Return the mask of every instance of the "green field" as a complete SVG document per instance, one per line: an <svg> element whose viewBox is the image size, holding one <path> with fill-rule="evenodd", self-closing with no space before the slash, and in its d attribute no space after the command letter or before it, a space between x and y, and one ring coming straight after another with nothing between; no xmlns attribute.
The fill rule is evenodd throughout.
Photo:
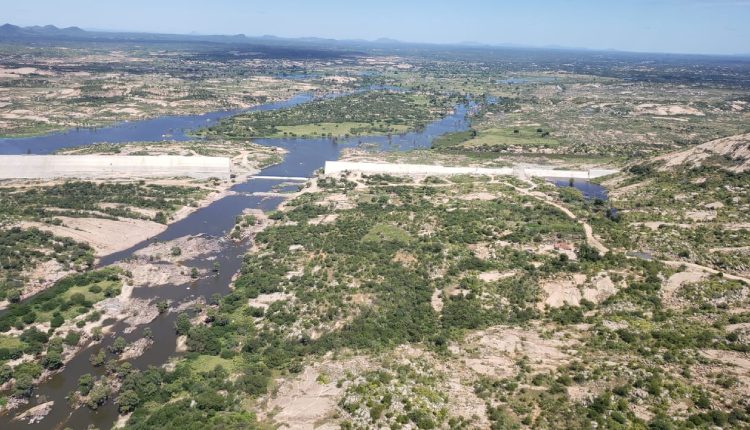
<svg viewBox="0 0 750 430"><path fill-rule="evenodd" d="M287 137L334 136L338 137L350 135L374 135L390 133L401 133L409 131L409 127L405 125L399 124L390 125L382 122L375 122L374 124L361 122L353 122L331 123L322 123L286 126L277 126L278 132L269 137Z"/></svg>
<svg viewBox="0 0 750 430"><path fill-rule="evenodd" d="M560 145L559 141L549 135L543 137L544 132L537 132L538 128L532 127L521 127L517 128L492 128L479 131L477 136L463 143L463 146L471 148L486 146L541 146L552 147Z"/></svg>
<svg viewBox="0 0 750 430"><path fill-rule="evenodd" d="M407 232L400 228L389 224L380 223L374 225L362 239L363 242L382 242L407 243L411 242L411 237Z"/></svg>
<svg viewBox="0 0 750 430"><path fill-rule="evenodd" d="M221 366L226 370L230 372L236 371L237 369L236 363L232 360L222 358L217 356L203 355L198 355L196 358L189 361L191 369L197 372L208 372L214 370L217 366Z"/></svg>

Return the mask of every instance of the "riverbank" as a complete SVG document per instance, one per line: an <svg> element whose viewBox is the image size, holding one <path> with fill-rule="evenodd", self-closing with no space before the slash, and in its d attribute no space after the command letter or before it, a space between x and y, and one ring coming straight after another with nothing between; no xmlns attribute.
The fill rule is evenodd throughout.
<svg viewBox="0 0 750 430"><path fill-rule="evenodd" d="M212 199L203 201L200 207L190 206L181 214L175 214L163 231L146 242L142 242L123 251L100 258L100 266L129 260L134 264L163 269L162 262L150 261L150 257L138 257L133 254L155 242L166 243L188 236L206 236L221 243L220 250L192 259L182 260L174 270L170 267L168 279L183 281L186 274L190 279L187 283L159 285L148 284L134 285L130 297L137 302L135 308L144 311L154 308L157 303L168 303L170 311L136 328L119 318L128 318L129 311L117 317L108 313L112 329L97 347L107 350L117 337L123 337L128 342L136 342L141 336L140 329L150 328L159 340L131 363L141 369L151 365L159 366L175 355L176 337L174 327L176 316L170 309L182 309L202 297L230 294L230 286L241 268L242 258L248 247L246 241L222 241L232 230L238 217L249 209L267 212L274 210L294 193L298 185L271 178L310 177L329 160L337 159L343 149L359 145L359 138L335 141L329 138L306 139L290 138L286 139L257 139L256 144L272 148L282 147L286 154L281 162L276 149L271 155L277 164L259 163L264 166L259 173L257 168L243 172L227 183L219 184L225 194L216 193ZM466 127L464 106L458 106L453 114L430 124L423 130L402 135L372 137L367 140L378 142L384 150L403 150L429 146L432 136ZM57 400L62 399L76 389L75 382L80 375L93 371L86 357L79 355L66 365L65 371L54 375L51 380L33 389L36 394ZM59 401L44 421L84 427L92 423L91 415L85 408L71 411ZM106 426L117 420L117 408L111 401L98 408L96 424ZM142 273L133 271L133 284L140 284L135 278L150 278L152 271L143 269ZM301 98L268 107L279 108L309 100ZM247 180L251 175L259 178ZM11 423L9 428L17 428Z"/></svg>

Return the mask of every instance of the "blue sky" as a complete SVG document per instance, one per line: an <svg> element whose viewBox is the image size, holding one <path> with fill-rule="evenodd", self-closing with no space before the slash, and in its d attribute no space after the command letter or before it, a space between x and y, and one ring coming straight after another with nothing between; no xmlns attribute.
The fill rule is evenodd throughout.
<svg viewBox="0 0 750 430"><path fill-rule="evenodd" d="M539 46L560 46L637 51L720 54L750 53L750 0L519 0L512 2L501 0L386 0L368 1L346 0L127 0L1 0L0 20L20 25L51 24L62 26L79 26L83 28L178 33L272 35L287 37L315 36L319 37L376 39L382 37L418 42L448 43L469 41L496 44L506 43Z"/></svg>

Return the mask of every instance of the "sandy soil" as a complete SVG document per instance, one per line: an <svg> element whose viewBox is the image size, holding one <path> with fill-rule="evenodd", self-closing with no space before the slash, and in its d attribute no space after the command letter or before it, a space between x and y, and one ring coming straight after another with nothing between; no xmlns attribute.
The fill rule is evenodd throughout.
<svg viewBox="0 0 750 430"><path fill-rule="evenodd" d="M476 193L471 193L459 196L458 195L458 199L463 200L474 200L491 201L495 199L501 195L487 192L474 192Z"/></svg>
<svg viewBox="0 0 750 430"><path fill-rule="evenodd" d="M688 106L672 105L661 105L650 103L637 105L635 108L635 113L639 115L647 115L668 116L685 115L704 116L705 114L699 110Z"/></svg>
<svg viewBox="0 0 750 430"><path fill-rule="evenodd" d="M185 236L170 241L153 243L146 247L133 253L136 256L148 260L156 261L175 262L192 259L207 254L217 252L220 248L220 244L217 240L200 236ZM172 254L173 248L180 248L180 254L176 256Z"/></svg>
<svg viewBox="0 0 750 430"><path fill-rule="evenodd" d="M437 312L441 312L444 306L444 304L441 290L435 289L431 297L431 305L433 309Z"/></svg>
<svg viewBox="0 0 750 430"><path fill-rule="evenodd" d="M674 307L679 306L680 301L676 296L677 292L683 285L698 282L704 279L708 276L706 272L694 269L689 269L689 270L673 274L664 282L661 289L662 297L662 301L665 306Z"/></svg>
<svg viewBox="0 0 750 430"><path fill-rule="evenodd" d="M417 261L416 257L408 252L401 250L397 251L392 260L393 261L401 264L406 267L412 267Z"/></svg>
<svg viewBox="0 0 750 430"><path fill-rule="evenodd" d="M721 273L723 277L727 279L739 281L744 283L750 286L750 278L734 275L722 272L712 268L692 263L681 261L676 261L666 260L662 263L674 268L679 268L683 266L687 267L689 271L690 270L696 271L700 271L712 274L717 274Z"/></svg>
<svg viewBox="0 0 750 430"><path fill-rule="evenodd" d="M335 425L337 404L347 385L337 386L337 380L344 377L347 372L359 373L370 367L369 361L365 358L358 357L343 361L332 361L328 360L306 367L301 374L293 378L279 381L278 386L274 393L259 401L261 406L259 413L259 419L271 419L282 428L306 430L319 429L334 429L339 427ZM324 383L318 377L323 373L330 382Z"/></svg>
<svg viewBox="0 0 750 430"><path fill-rule="evenodd" d="M188 283L193 279L189 275L189 270L183 267L168 263L151 263L146 259L137 259L118 262L114 265L132 273L133 284L138 287L148 287L164 285L180 285Z"/></svg>
<svg viewBox="0 0 750 430"><path fill-rule="evenodd" d="M96 257L101 257L133 246L158 234L166 229L166 225L160 224L152 221L129 219L114 220L95 218L81 218L57 217L63 221L63 225L58 226L41 223L24 221L18 224L24 228L35 227L41 230L48 231L58 236L69 237L77 241L86 242L94 248Z"/></svg>
<svg viewBox="0 0 750 430"><path fill-rule="evenodd" d="M578 306L583 296L580 288L586 280L586 275L580 274L575 274L567 279L560 279L543 282L540 286L547 296L545 300L537 304L538 309L543 310L546 305L552 308L559 308L566 304L573 306Z"/></svg>
<svg viewBox="0 0 750 430"><path fill-rule="evenodd" d="M701 350L700 353L702 356L711 360L715 360L735 367L743 373L750 372L750 357L748 354L734 351L718 350Z"/></svg>
<svg viewBox="0 0 750 430"><path fill-rule="evenodd" d="M30 280L25 283L21 297L24 299L52 286L55 282L69 274L74 273L72 270L67 270L59 263L53 259L39 264L32 270L23 274Z"/></svg>
<svg viewBox="0 0 750 430"><path fill-rule="evenodd" d="M293 294L278 292L277 293L263 294L256 297L248 300L248 306L253 307L267 308L271 304L278 301L286 300L290 300L294 298Z"/></svg>
<svg viewBox="0 0 750 430"><path fill-rule="evenodd" d="M513 271L507 272L491 271L489 272L484 272L479 274L479 279L486 282L491 282L507 278L514 276L517 273Z"/></svg>
<svg viewBox="0 0 750 430"><path fill-rule="evenodd" d="M709 141L686 150L670 153L656 158L655 160L665 162L664 166L660 169L664 170L685 164L697 166L701 165L702 161L710 157L721 156L731 160L735 160L733 164L726 167L729 171L740 172L750 170L750 133Z"/></svg>
<svg viewBox="0 0 750 430"><path fill-rule="evenodd" d="M317 225L334 223L338 217L338 214L333 213L331 214L324 214L308 220L308 224L313 225Z"/></svg>
<svg viewBox="0 0 750 430"><path fill-rule="evenodd" d="M513 376L517 372L516 361L523 357L528 357L531 366L536 370L552 370L569 361L571 356L565 351L573 346L573 340L561 340L562 333L558 333L551 339L544 339L535 331L503 326L497 326L485 330L477 331L467 336L464 342L460 345L450 345L451 352L462 356L465 363L470 369L479 374L501 378Z"/></svg>
<svg viewBox="0 0 750 430"><path fill-rule="evenodd" d="M54 404L54 401L49 401L44 403L40 404L29 409L23 413L15 417L14 420L22 421L26 421L30 424L39 423L50 412Z"/></svg>
<svg viewBox="0 0 750 430"><path fill-rule="evenodd" d="M345 210L354 208L356 206L355 203L351 202L349 198L346 194L329 194L321 201L317 203L324 206L332 205L334 210Z"/></svg>

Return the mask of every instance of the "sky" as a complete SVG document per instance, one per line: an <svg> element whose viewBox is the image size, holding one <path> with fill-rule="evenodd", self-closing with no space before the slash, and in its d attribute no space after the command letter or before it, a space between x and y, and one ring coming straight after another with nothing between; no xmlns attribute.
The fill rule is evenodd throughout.
<svg viewBox="0 0 750 430"><path fill-rule="evenodd" d="M513 2L502 0L375 0L264 0L0 0L0 21L21 25L38 25L77 26L86 29L174 33L272 35L283 37L318 37L342 39L368 39L389 38L412 42L445 43L475 42L489 44L511 44L543 47L548 46L650 52L721 54L750 54L750 0L518 0Z"/></svg>

